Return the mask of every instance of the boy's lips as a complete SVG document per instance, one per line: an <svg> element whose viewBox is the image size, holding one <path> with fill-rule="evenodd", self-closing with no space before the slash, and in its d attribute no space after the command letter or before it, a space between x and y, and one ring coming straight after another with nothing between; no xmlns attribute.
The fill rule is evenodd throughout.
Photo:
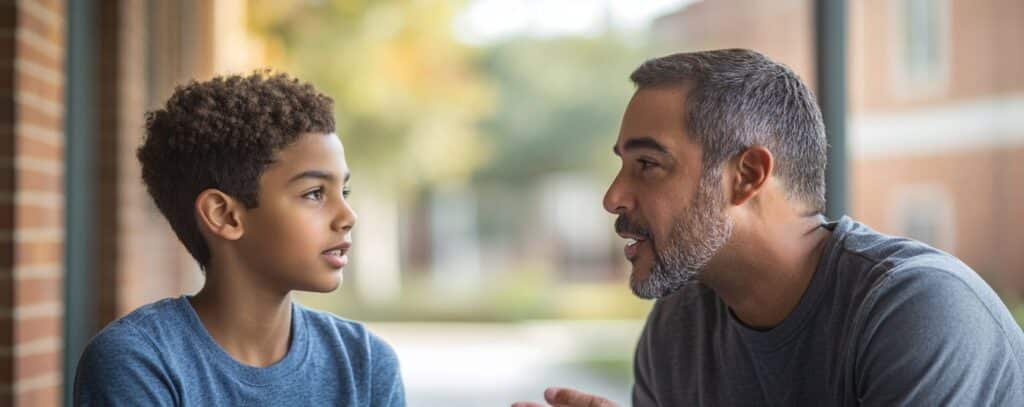
<svg viewBox="0 0 1024 407"><path fill-rule="evenodd" d="M332 268L339 269L344 267L348 262L347 252L351 246L351 241L346 241L333 246L322 252L321 255Z"/></svg>

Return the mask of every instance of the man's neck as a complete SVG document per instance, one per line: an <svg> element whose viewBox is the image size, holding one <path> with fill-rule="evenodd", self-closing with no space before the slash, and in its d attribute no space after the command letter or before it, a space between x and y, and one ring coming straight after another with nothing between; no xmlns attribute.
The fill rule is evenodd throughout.
<svg viewBox="0 0 1024 407"><path fill-rule="evenodd" d="M704 283L714 290L743 324L756 329L767 330L780 324L798 305L817 268L830 231L821 227L825 219L819 215L794 217L787 221L771 224L761 224L754 228L741 232L727 248L728 255L709 265L705 273Z"/></svg>
<svg viewBox="0 0 1024 407"><path fill-rule="evenodd" d="M202 290L192 298L192 304L204 326L216 342L231 356L242 364L258 367L266 367L282 359L287 353L291 338L291 295L287 292L276 292L268 289L243 270L230 264L219 264L213 263L206 273L207 280Z"/></svg>

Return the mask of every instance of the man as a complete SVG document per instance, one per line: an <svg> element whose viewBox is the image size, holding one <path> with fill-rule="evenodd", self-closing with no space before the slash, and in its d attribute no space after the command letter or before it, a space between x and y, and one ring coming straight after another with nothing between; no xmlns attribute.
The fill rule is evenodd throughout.
<svg viewBox="0 0 1024 407"><path fill-rule="evenodd" d="M635 352L634 406L815 405L1024 405L1024 335L995 293L973 270L952 256L913 240L882 235L847 217L834 222L824 221L826 142L821 116L813 95L792 71L753 51L736 49L677 54L647 61L630 76L638 88L626 110L614 149L623 165L604 198L605 209L617 216L616 231L628 241L624 253L633 266L630 285L638 297L657 298ZM554 406L611 406L606 399L569 389L546 390L545 399Z"/></svg>

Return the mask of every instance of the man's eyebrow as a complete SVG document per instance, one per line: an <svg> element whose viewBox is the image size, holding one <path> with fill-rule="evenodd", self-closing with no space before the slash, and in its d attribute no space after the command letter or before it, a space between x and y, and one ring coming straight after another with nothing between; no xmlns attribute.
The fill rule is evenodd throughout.
<svg viewBox="0 0 1024 407"><path fill-rule="evenodd" d="M613 153L619 157L624 151L639 149L652 149L658 151L658 152L667 154L669 150L659 143L651 137L646 136L631 139L626 142L622 150L620 151L617 145L613 146Z"/></svg>
<svg viewBox="0 0 1024 407"><path fill-rule="evenodd" d="M325 171L315 170L308 170L310 171L305 171L298 174L289 179L288 184L290 184L301 179L309 178L318 179L324 180L330 182L335 181L337 178L333 173ZM344 174L343 180L347 183L350 180L351 176L350 172Z"/></svg>

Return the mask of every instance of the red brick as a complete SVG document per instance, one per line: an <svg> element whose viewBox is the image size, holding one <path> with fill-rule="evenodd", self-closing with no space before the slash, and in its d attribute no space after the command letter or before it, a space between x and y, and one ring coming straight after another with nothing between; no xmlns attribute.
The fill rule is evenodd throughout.
<svg viewBox="0 0 1024 407"><path fill-rule="evenodd" d="M17 17L17 21L19 29L26 29L40 35L52 38L57 42L63 37L65 21L53 21L43 13L32 12L27 8L21 8Z"/></svg>
<svg viewBox="0 0 1024 407"><path fill-rule="evenodd" d="M59 383L55 385L43 388L35 389L18 393L15 400L18 406L57 406L62 404L62 399L61 386Z"/></svg>
<svg viewBox="0 0 1024 407"><path fill-rule="evenodd" d="M24 1L37 4L52 12L61 16L65 16L65 12L64 1L60 0L20 0Z"/></svg>
<svg viewBox="0 0 1024 407"><path fill-rule="evenodd" d="M16 307L38 305L57 302L61 302L63 297L62 280L58 275L53 277L33 278L17 278L13 282L15 301ZM18 330L22 329L20 321Z"/></svg>
<svg viewBox="0 0 1024 407"><path fill-rule="evenodd" d="M13 338L13 343L24 343L52 337L60 337L63 332L63 318L60 316L40 316L40 317L18 320L18 327Z"/></svg>
<svg viewBox="0 0 1024 407"><path fill-rule="evenodd" d="M64 218L64 210L60 208L44 207L29 205L19 205L16 217L11 221L0 219L0 228L7 228L11 227L24 228L61 228L65 225ZM0 205L0 211L8 205ZM8 227L4 223L14 223Z"/></svg>
<svg viewBox="0 0 1024 407"><path fill-rule="evenodd" d="M19 265L26 266L32 266L49 265L63 261L63 242L19 242L17 243L4 243L0 244L0 259L6 258L11 259Z"/></svg>
<svg viewBox="0 0 1024 407"><path fill-rule="evenodd" d="M25 136L23 132L22 134L17 134L16 143L17 153L19 157L30 157L38 159L50 159L63 161L64 157L64 148L63 143L57 144L50 141L38 139L40 138ZM4 150L0 150L1 155Z"/></svg>
<svg viewBox="0 0 1024 407"><path fill-rule="evenodd" d="M50 352L25 356L17 355L15 361L15 369L18 379L24 379L49 374L55 372L59 372L61 368L61 354L59 349Z"/></svg>
<svg viewBox="0 0 1024 407"><path fill-rule="evenodd" d="M64 88L60 85L34 75L28 74L21 71L15 73L16 81L19 92L26 92L53 102L63 104L64 100ZM53 69L58 70L62 69L59 60L57 63L53 63Z"/></svg>
<svg viewBox="0 0 1024 407"><path fill-rule="evenodd" d="M16 112L11 105L12 112L15 112L15 119L22 124L28 124L37 126L56 131L63 131L63 119L62 115L47 112L43 112L29 106L22 105ZM7 101L0 101L0 109L4 108ZM2 112L0 112L0 123L4 123L3 122Z"/></svg>
<svg viewBox="0 0 1024 407"><path fill-rule="evenodd" d="M17 170L15 180L17 187L20 191L39 191L62 192L64 187L63 184L62 176L48 172L40 171L33 169L21 168ZM59 169L62 165L61 161L53 160L44 160L37 164L44 166L55 166Z"/></svg>
<svg viewBox="0 0 1024 407"><path fill-rule="evenodd" d="M63 57L58 48L58 53L54 54L44 50L25 39L19 39L16 43L16 53L18 60L32 63L58 72L62 69L63 63ZM53 43L48 39L43 39L49 43Z"/></svg>

